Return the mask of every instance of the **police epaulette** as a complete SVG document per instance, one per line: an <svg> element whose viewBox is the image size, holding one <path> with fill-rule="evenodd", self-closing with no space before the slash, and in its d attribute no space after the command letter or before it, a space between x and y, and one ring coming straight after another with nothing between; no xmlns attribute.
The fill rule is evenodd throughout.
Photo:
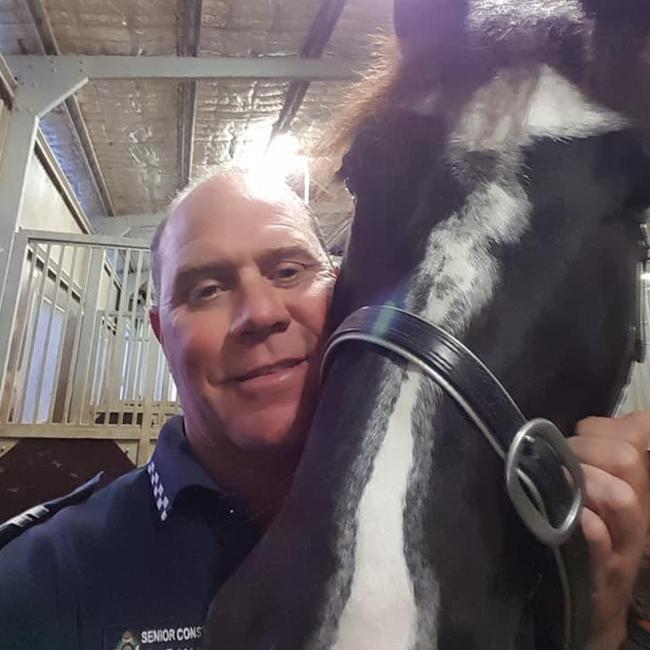
<svg viewBox="0 0 650 650"><path fill-rule="evenodd" d="M12 540L28 529L47 520L65 507L83 502L93 494L101 480L104 473L100 471L97 475L68 494L33 507L19 514L0 525L0 550Z"/></svg>

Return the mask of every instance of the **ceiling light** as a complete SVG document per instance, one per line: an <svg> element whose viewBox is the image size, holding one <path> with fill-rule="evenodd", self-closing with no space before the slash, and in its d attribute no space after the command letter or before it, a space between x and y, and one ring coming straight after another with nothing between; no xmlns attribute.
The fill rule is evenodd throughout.
<svg viewBox="0 0 650 650"><path fill-rule="evenodd" d="M309 167L307 158L300 153L301 146L299 140L292 134L282 134L273 138L266 150L255 157L249 165L251 175L255 181L266 186L271 186L279 182L283 182L290 176L302 177L304 187L303 198L307 204L309 200Z"/></svg>

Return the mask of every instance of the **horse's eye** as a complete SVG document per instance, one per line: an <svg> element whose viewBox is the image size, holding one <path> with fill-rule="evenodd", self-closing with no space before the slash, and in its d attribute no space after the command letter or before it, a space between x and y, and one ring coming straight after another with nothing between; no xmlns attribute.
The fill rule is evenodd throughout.
<svg viewBox="0 0 650 650"><path fill-rule="evenodd" d="M346 176L342 178L342 180L346 188L351 195L356 199L356 194L354 182L350 176Z"/></svg>
<svg viewBox="0 0 650 650"><path fill-rule="evenodd" d="M350 152L344 156L340 169L339 169L336 174L337 179L342 182L353 197L356 197L356 188L353 177L353 171L350 164Z"/></svg>

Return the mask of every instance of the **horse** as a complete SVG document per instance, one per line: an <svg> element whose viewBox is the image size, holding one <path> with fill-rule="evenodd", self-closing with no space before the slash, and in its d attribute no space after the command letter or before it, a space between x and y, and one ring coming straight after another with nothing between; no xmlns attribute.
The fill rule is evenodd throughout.
<svg viewBox="0 0 650 650"><path fill-rule="evenodd" d="M420 331L434 324L460 345L459 364L471 353L483 373L487 368L528 418L547 418L568 436L583 416L612 413L634 357L639 268L644 254L639 225L650 202L650 150L647 136L650 90L650 6L642 0L394 0L394 22L400 56L357 107L344 130L349 143L340 171L355 199L354 217L330 312L333 331L364 306L382 306L366 333L409 317ZM313 426L284 507L262 539L213 599L204 630L204 647L255 650L393 650L582 647L588 635L547 636L535 599L550 570L549 551L523 525L504 485L504 463L458 399L417 360L417 340L410 353L367 340L344 340L329 357ZM552 611L559 597L554 586L547 601ZM483 386L469 383L470 391L491 390L491 379Z"/></svg>

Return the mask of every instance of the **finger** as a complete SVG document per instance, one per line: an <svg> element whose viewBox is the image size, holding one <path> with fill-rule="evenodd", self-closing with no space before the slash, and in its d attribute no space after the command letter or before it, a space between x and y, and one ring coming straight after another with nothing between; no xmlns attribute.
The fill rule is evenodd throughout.
<svg viewBox="0 0 650 650"><path fill-rule="evenodd" d="M639 450L646 451L650 446L650 414L643 412L638 412L619 418L589 417L577 423L576 430L577 437L584 436L612 438L630 443Z"/></svg>
<svg viewBox="0 0 650 650"><path fill-rule="evenodd" d="M635 491L642 504L647 504L648 476L646 461L646 452L642 452L627 441L622 441L612 438L605 438L586 436L575 436L568 441L581 463L598 468L628 483Z"/></svg>
<svg viewBox="0 0 650 650"><path fill-rule="evenodd" d="M581 523L583 532L589 548L590 553L591 565L593 569L602 571L609 564L609 560L613 553L612 542L607 526L601 518L594 512L588 508L584 508L581 515Z"/></svg>
<svg viewBox="0 0 650 650"><path fill-rule="evenodd" d="M630 547L636 547L639 543L639 539L645 535L646 518L636 493L628 483L598 468L583 464L586 485L585 506L598 515L605 524L609 533L613 550L618 553L623 553Z"/></svg>

